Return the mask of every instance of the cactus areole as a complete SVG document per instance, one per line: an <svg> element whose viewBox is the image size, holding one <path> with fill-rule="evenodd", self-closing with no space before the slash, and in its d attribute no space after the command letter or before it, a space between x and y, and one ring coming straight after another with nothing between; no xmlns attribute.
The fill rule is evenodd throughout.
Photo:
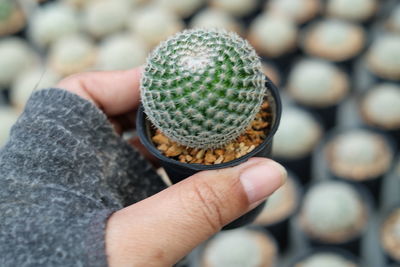
<svg viewBox="0 0 400 267"><path fill-rule="evenodd" d="M144 110L152 124L172 140L184 146L203 149L220 147L234 140L243 133L254 118L260 108L266 93L265 78L262 71L261 62L255 51L248 42L242 39L238 35L221 30L209 30L197 29L195 30L187 30L177 34L159 45L149 56L141 80L141 96Z"/></svg>

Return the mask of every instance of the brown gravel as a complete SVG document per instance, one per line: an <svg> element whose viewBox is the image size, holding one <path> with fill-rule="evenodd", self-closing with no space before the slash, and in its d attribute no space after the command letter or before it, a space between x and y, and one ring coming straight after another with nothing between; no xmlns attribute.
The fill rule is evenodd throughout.
<svg viewBox="0 0 400 267"><path fill-rule="evenodd" d="M206 150L182 146L162 134L160 130L155 130L152 140L156 146L165 156L170 157L185 163L196 163L208 165L228 162L241 157L254 150L257 146L263 142L270 128L271 116L269 103L266 100L262 105L260 110L244 134L240 136L235 140L221 148L217 149L208 149Z"/></svg>

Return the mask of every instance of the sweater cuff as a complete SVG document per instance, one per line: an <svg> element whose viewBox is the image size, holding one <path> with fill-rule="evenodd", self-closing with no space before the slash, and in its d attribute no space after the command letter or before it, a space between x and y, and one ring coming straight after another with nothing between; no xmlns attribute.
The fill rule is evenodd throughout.
<svg viewBox="0 0 400 267"><path fill-rule="evenodd" d="M86 253L87 256L85 266L107 266L107 258L105 240L106 225L107 221L114 211L110 210L101 210L94 213L89 223L90 228L89 228L87 233L87 237L85 241Z"/></svg>
<svg viewBox="0 0 400 267"><path fill-rule="evenodd" d="M33 139L41 139L41 150L45 145L47 151L52 151L45 155L50 161L60 157L62 148L64 154L58 167L62 168L67 164L78 170L82 174L91 173L93 177L80 182L77 186L81 188L84 181L89 181L87 191L96 192L95 198L100 199L107 206L114 208L120 205L127 206L150 196L165 188L164 184L148 161L143 158L141 154L118 135L104 113L91 102L65 90L52 88L38 91L33 93L27 104L23 114L17 123L20 127L18 132L22 135L16 139L24 139L23 135L28 132ZM37 156L43 158L44 154ZM110 188L112 193L110 196Z"/></svg>
<svg viewBox="0 0 400 267"><path fill-rule="evenodd" d="M94 145L101 147L105 143L97 137L118 138L112 126L107 119L105 114L91 102L75 94L63 89L51 88L49 89L44 89L34 92L29 99L26 105L24 113L29 114L29 117L48 119L55 120L56 124L60 124L71 132L90 141ZM98 133L102 133L100 137Z"/></svg>

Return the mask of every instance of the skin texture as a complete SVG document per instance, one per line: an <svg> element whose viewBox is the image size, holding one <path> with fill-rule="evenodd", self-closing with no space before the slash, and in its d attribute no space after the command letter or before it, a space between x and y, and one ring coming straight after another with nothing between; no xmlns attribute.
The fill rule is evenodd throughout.
<svg viewBox="0 0 400 267"><path fill-rule="evenodd" d="M107 254L109 266L168 266L174 264L202 242L217 232L225 225L237 218L258 205L282 185L286 179L286 171L277 163L271 160L263 158L254 158L238 166L220 170L200 172L184 180L149 198L115 212L108 220L105 236ZM73 75L61 81L57 86L74 93L94 103L109 117L117 132L134 127L134 114L140 100L139 85L141 69L137 68L132 70L122 71L85 73Z"/></svg>

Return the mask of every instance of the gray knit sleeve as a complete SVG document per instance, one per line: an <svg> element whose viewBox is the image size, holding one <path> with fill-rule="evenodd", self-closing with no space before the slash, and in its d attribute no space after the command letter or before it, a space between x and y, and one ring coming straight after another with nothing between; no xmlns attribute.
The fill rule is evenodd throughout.
<svg viewBox="0 0 400 267"><path fill-rule="evenodd" d="M141 155L117 135L103 113L91 103L67 91L58 89L47 89L33 93L22 115L12 129L9 142L0 150L0 266L107 266L104 238L105 222L112 212L116 210L145 198L161 190L164 186L160 179Z"/></svg>

